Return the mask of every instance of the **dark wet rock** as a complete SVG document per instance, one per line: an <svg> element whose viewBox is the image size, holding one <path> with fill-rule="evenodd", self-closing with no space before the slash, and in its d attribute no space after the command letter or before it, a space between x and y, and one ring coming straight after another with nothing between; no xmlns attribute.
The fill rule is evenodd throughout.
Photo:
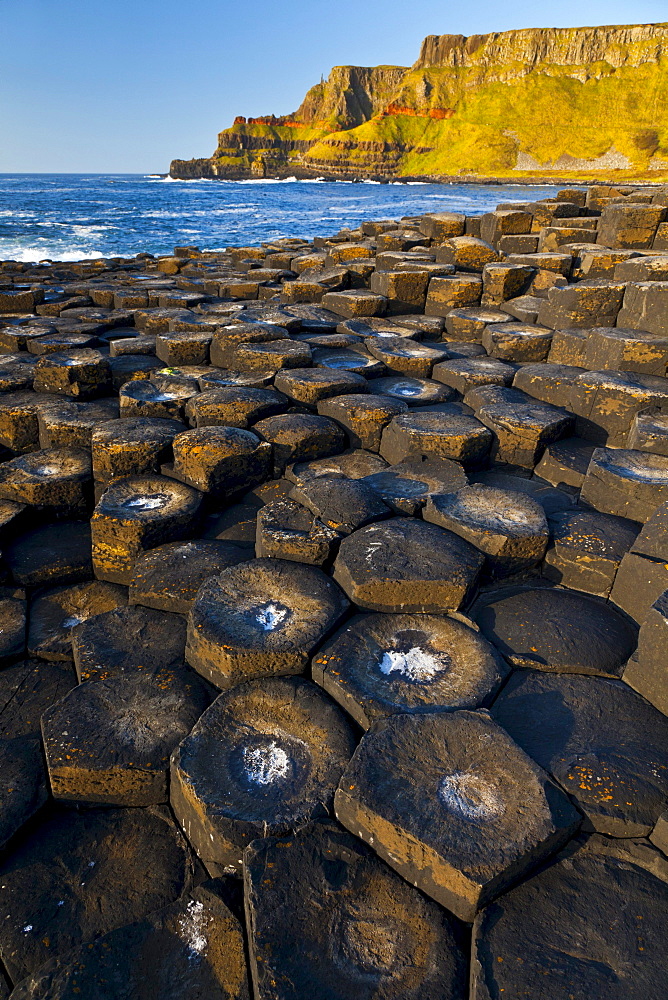
<svg viewBox="0 0 668 1000"><path fill-rule="evenodd" d="M186 622L184 616L130 605L100 614L72 628L72 647L75 666L79 680L101 679L128 671L150 675L179 668L183 665L186 636Z"/></svg>
<svg viewBox="0 0 668 1000"><path fill-rule="evenodd" d="M293 562L273 559L254 559L226 570L203 585L191 610L188 623L187 659L191 666L222 690L249 678L301 673L315 648L338 623L347 610L348 602L338 587L319 569Z"/></svg>
<svg viewBox="0 0 668 1000"><path fill-rule="evenodd" d="M124 992L130 992L134 1000L185 1000L250 1000L242 926L227 906L226 880L210 880L187 893L175 903L136 922L125 925L67 953L62 959L49 962L19 984L14 991L14 1000L65 1000L76 995L81 1000L116 1000Z"/></svg>
<svg viewBox="0 0 668 1000"><path fill-rule="evenodd" d="M125 418L148 417L183 421L185 416L185 406L189 399L197 393L197 383L186 384L182 381L163 379L160 384L144 380L128 381L119 390L120 414Z"/></svg>
<svg viewBox="0 0 668 1000"><path fill-rule="evenodd" d="M398 375L374 379L369 382L369 387L372 394L386 396L405 403L409 406L417 406L448 402L454 397L454 392L450 387L432 379L412 377L407 375Z"/></svg>
<svg viewBox="0 0 668 1000"><path fill-rule="evenodd" d="M96 577L110 582L129 584L135 559L144 551L169 541L180 540L192 534L198 519L203 495L190 487L163 476L130 476L113 482L102 496L93 513L91 520L93 561Z"/></svg>
<svg viewBox="0 0 668 1000"><path fill-rule="evenodd" d="M312 661L312 676L365 730L378 719L397 713L410 713L478 707L487 704L508 672L500 657L470 622L443 615L405 614L371 614L357 616L341 628Z"/></svg>
<svg viewBox="0 0 668 1000"><path fill-rule="evenodd" d="M668 735L668 719L620 681L600 678L517 670L494 703L492 714L526 752L554 777L584 813L586 827L615 837L647 836L663 809L668 788L668 772L665 765L665 748Z"/></svg>
<svg viewBox="0 0 668 1000"><path fill-rule="evenodd" d="M171 805L189 840L211 874L240 871L244 847L257 838L285 835L304 826L332 803L335 789L356 744L352 728L341 709L316 685L302 678L276 678L262 682L248 682L220 695L173 754L171 770Z"/></svg>
<svg viewBox="0 0 668 1000"><path fill-rule="evenodd" d="M622 679L665 715L668 715L668 672L666 668L665 650L668 637L668 591L664 591L650 607L640 628L637 651L627 664L623 674Z"/></svg>
<svg viewBox="0 0 668 1000"><path fill-rule="evenodd" d="M580 815L548 777L485 712L458 711L411 715L396 715L375 724L364 737L343 776L334 799L337 819L368 844L405 878L464 920L472 920L476 911L564 844L578 830Z"/></svg>
<svg viewBox="0 0 668 1000"><path fill-rule="evenodd" d="M584 481L595 445L580 438L570 437L548 445L535 469L536 475L551 483L555 486L565 485L580 488Z"/></svg>
<svg viewBox="0 0 668 1000"><path fill-rule="evenodd" d="M606 997L612 1000L642 1000L659 996L668 971L663 940L665 922L668 917L668 887L647 868L648 862L632 841L635 854L623 852L601 837L593 837L577 849L567 848L557 862L488 906L475 920L472 965L471 1000L489 1000L496 996L530 996L536 1000L568 1000L572 997Z"/></svg>
<svg viewBox="0 0 668 1000"><path fill-rule="evenodd" d="M472 591L483 561L482 555L462 539L448 531L408 518L395 518L389 521L364 527L350 535L342 541L334 568L334 577L354 603L370 610L386 612L443 612L458 609Z"/></svg>
<svg viewBox="0 0 668 1000"><path fill-rule="evenodd" d="M483 633L500 651L512 665L545 671L572 674L591 674L619 678L626 662L636 648L637 630L633 623L609 604L596 598L566 590L545 587L532 589L514 588L481 598L473 613Z"/></svg>
<svg viewBox="0 0 668 1000"><path fill-rule="evenodd" d="M550 518L551 543L545 556L543 575L554 582L566 587L607 598L611 590L622 559L634 542L638 533L638 524L629 520L591 510L578 509L571 512L564 511L553 514Z"/></svg>
<svg viewBox="0 0 668 1000"><path fill-rule="evenodd" d="M541 561L548 543L549 531L544 509L537 501L522 493L507 491L484 485L472 485L453 493L432 495L428 501L423 514L425 520L448 529L468 541L485 555L487 569L493 577L504 577L527 569Z"/></svg>
<svg viewBox="0 0 668 1000"><path fill-rule="evenodd" d="M182 835L165 809L155 807L147 809L96 809L78 813L69 809L54 809L0 864L0 955L14 983L33 973L49 959L63 957L71 948L143 916L177 899L193 882L193 858Z"/></svg>
<svg viewBox="0 0 668 1000"><path fill-rule="evenodd" d="M387 468L387 463L379 456L371 452L360 449L341 453L328 458L318 459L308 462L298 462L287 467L285 474L285 479L301 488L314 479L324 476L331 478L344 478L352 480L361 479L374 474Z"/></svg>
<svg viewBox="0 0 668 1000"><path fill-rule="evenodd" d="M43 591L32 600L30 608L30 624L28 634L28 650L30 655L46 660L59 661L72 661L71 629L90 618L127 605L127 591L123 587L109 583L94 581Z"/></svg>
<svg viewBox="0 0 668 1000"><path fill-rule="evenodd" d="M84 521L70 521L60 524L48 524L33 529L13 540L2 550L15 582L23 586L52 585L77 582L91 578L93 571L91 551L91 532L89 523Z"/></svg>
<svg viewBox="0 0 668 1000"><path fill-rule="evenodd" d="M135 562L129 586L129 603L165 611L187 614L201 585L211 577L248 558L246 550L228 542L213 539L166 543L140 555Z"/></svg>
<svg viewBox="0 0 668 1000"><path fill-rule="evenodd" d="M389 517L392 513L390 508L364 479L353 480L322 476L314 479L301 486L294 487L290 493L290 497L310 510L325 526L336 531L342 535L348 535L364 525Z"/></svg>
<svg viewBox="0 0 668 1000"><path fill-rule="evenodd" d="M138 671L80 684L42 715L42 733L52 795L56 800L122 806L144 806L168 802L169 757L174 748L187 734L211 701L208 689L194 673L163 673L144 678Z"/></svg>
<svg viewBox="0 0 668 1000"><path fill-rule="evenodd" d="M307 995L330 997L334 1000L370 1000L379 996L412 1000L432 995L462 1000L467 996L467 965L464 929L448 914L403 881L362 844L336 824L322 822L290 838L270 838L252 843L245 851L243 865L251 963L257 997L288 1000ZM286 939L285 928L290 927L290 935Z"/></svg>
<svg viewBox="0 0 668 1000"><path fill-rule="evenodd" d="M15 597L0 598L0 665L17 659L24 655L26 644L26 626L27 622L26 609L26 600L19 596Z"/></svg>
<svg viewBox="0 0 668 1000"><path fill-rule="evenodd" d="M399 514L417 515L425 505L430 494L452 492L467 485L468 481L461 464L452 461L433 458L412 458L367 476L366 480L381 497L390 506Z"/></svg>
<svg viewBox="0 0 668 1000"><path fill-rule="evenodd" d="M301 504L289 499L280 499L265 505L257 512L255 553L258 558L269 558L282 559L317 566L322 566L330 561L341 537L338 531L326 526L307 508Z"/></svg>

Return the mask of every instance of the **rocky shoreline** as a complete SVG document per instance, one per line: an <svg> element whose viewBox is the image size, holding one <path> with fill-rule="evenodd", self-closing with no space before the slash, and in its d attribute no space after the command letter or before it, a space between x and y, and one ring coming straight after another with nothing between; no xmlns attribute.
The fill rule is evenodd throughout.
<svg viewBox="0 0 668 1000"><path fill-rule="evenodd" d="M454 212L364 222L358 229L211 252L180 246L169 256L0 265L0 995L13 1000L301 1000L531 997L535 1000L663 1000L668 902L668 188L596 186L531 203L507 203L478 218Z"/></svg>

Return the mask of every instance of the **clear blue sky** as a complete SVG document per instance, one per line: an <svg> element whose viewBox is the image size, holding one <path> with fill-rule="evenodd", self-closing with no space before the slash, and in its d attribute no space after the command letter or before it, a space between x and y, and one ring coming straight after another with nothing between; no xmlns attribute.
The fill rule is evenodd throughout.
<svg viewBox="0 0 668 1000"><path fill-rule="evenodd" d="M453 33L472 34L516 28L658 22L668 20L667 0L547 0L537 5L534 0L473 0L452 4L427 0L104 0L0 0L0 172L166 172L173 157L209 156L214 150L216 134L237 115L285 114L297 109L306 90L337 64L377 65L382 62L409 66L417 57L421 40L427 34Z"/></svg>

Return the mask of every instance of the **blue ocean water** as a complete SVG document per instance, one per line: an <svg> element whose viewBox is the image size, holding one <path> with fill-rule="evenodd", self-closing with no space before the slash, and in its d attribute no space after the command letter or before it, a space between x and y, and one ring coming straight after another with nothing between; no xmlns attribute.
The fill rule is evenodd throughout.
<svg viewBox="0 0 668 1000"><path fill-rule="evenodd" d="M72 260L102 256L131 256L139 252L170 253L175 245L195 245L210 251L232 245L253 245L278 237L305 237L332 234L344 226L354 227L365 219L396 218L428 212L457 210L480 215L504 201L534 200L554 194L557 189L549 186L485 185L389 184L283 180L255 180L232 182L209 180L180 181L153 175L88 175L0 174L0 258L27 262L45 259Z"/></svg>

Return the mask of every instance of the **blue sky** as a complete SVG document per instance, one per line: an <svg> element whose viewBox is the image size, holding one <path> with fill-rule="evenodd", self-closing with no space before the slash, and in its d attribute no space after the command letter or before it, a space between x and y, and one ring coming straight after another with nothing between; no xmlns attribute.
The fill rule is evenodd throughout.
<svg viewBox="0 0 668 1000"><path fill-rule="evenodd" d="M286 114L296 109L307 89L337 64L411 64L417 57L421 40L426 34L461 33L466 35L514 28L658 22L668 20L667 0L545 0L541 5L525 0L502 4L495 0L475 0L451 4L429 0L293 0L233 0L0 0L0 172L165 172L172 158L211 155L217 133L237 115Z"/></svg>

